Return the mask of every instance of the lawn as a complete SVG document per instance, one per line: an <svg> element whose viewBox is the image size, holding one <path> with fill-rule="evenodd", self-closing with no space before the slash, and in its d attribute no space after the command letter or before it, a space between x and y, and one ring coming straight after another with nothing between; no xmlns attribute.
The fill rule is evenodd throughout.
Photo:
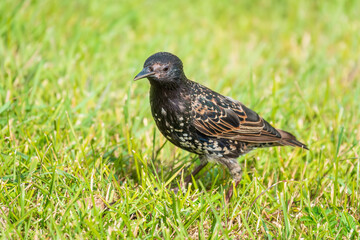
<svg viewBox="0 0 360 240"><path fill-rule="evenodd" d="M360 19L359 15L360 1L272 1L268 0L222 1L138 1L87 0L71 1L1 0L0 5L0 234L3 239L241 239L356 239L360 238ZM229 173L220 165L208 165L188 188L176 195L168 189L178 185L182 178L200 163L196 156L175 147L161 135L152 119L148 97L149 85L147 80L132 82L147 57L158 51L169 51L179 56L183 61L186 74L189 78L240 101L257 112L276 127L289 131L309 146L310 151L290 147L259 149L239 158L244 171L243 178L230 203L225 205L225 193L231 182Z"/></svg>

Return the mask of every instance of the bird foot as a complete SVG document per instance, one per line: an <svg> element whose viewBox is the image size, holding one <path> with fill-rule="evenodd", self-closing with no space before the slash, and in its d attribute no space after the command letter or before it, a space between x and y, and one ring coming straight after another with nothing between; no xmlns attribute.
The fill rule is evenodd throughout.
<svg viewBox="0 0 360 240"><path fill-rule="evenodd" d="M195 168L195 170L182 181L180 183L180 189L177 187L171 189L176 195L179 191L181 189L182 190L184 190L186 186L188 186L192 181L192 177L193 177L197 174L206 166L208 162L202 162L199 166Z"/></svg>
<svg viewBox="0 0 360 240"><path fill-rule="evenodd" d="M233 181L233 185L232 183L228 190L226 195L225 202L227 204L229 203L233 195L234 188L237 188L238 184L239 186L240 181L241 180L237 181L236 180L235 185Z"/></svg>
<svg viewBox="0 0 360 240"><path fill-rule="evenodd" d="M229 203L233 194L233 186L231 186L228 190L226 195L225 202L227 205Z"/></svg>
<svg viewBox="0 0 360 240"><path fill-rule="evenodd" d="M175 193L173 194L177 194L179 191L179 187L177 187L170 189Z"/></svg>
<svg viewBox="0 0 360 240"><path fill-rule="evenodd" d="M178 193L180 190L182 191L185 191L185 187L188 186L189 182L185 182L187 181L183 182L180 182L180 186L179 186L172 188L171 187L171 192L172 190L175 194L179 194Z"/></svg>

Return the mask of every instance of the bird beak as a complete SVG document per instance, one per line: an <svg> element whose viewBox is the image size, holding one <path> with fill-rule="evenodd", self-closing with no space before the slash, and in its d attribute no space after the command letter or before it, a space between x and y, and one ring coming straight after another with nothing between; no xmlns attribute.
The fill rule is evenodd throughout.
<svg viewBox="0 0 360 240"><path fill-rule="evenodd" d="M144 68L142 71L135 76L134 81L147 77L151 75L153 75L156 73L151 71L150 72L149 68Z"/></svg>

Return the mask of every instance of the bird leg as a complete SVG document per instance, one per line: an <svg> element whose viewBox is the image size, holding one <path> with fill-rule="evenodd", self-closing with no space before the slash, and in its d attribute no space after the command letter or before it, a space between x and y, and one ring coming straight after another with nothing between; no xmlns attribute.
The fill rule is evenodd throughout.
<svg viewBox="0 0 360 240"><path fill-rule="evenodd" d="M226 199L225 200L228 204L233 194L233 189L237 187L241 180L242 176L242 171L240 166L236 159L219 159L219 162L226 166L229 170L230 174L232 175L233 181L235 184L230 186L226 195Z"/></svg>
<svg viewBox="0 0 360 240"><path fill-rule="evenodd" d="M184 182L181 182L180 184L180 188L184 187L182 186L187 186L191 181L192 180L192 176L194 177L206 166L208 162L206 161L201 157L200 159L201 161L200 165L195 168L192 173L185 177ZM179 190L179 187L176 187L172 189L176 195Z"/></svg>
<svg viewBox="0 0 360 240"><path fill-rule="evenodd" d="M233 193L233 189L236 188L237 188L237 187L240 182L240 180L236 181L234 181L232 182L236 184L233 185L232 183L230 187L229 185L229 188L227 192L225 202L228 203L229 203L232 197Z"/></svg>
<svg viewBox="0 0 360 240"><path fill-rule="evenodd" d="M206 166L208 162L206 161L207 162L203 162L193 170L193 172L187 176L184 180L184 186L185 186L191 182L192 178L193 175L195 178L195 174L196 175Z"/></svg>

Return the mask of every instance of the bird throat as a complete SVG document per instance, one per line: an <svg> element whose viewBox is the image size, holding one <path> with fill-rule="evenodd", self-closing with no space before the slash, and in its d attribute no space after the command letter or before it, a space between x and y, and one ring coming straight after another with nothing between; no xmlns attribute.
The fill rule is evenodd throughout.
<svg viewBox="0 0 360 240"><path fill-rule="evenodd" d="M166 85L162 84L161 85L155 84L151 84L150 93L150 102L152 106L163 107L163 106L173 108L177 106L178 106L181 101L182 98L186 91L183 86L167 84Z"/></svg>
<svg viewBox="0 0 360 240"><path fill-rule="evenodd" d="M150 92L150 99L152 114L155 119L161 118L166 118L170 121L174 121L177 115L188 114L189 108L191 105L190 90L186 84L175 88L159 87L156 85L151 85Z"/></svg>
<svg viewBox="0 0 360 240"><path fill-rule="evenodd" d="M176 79L172 80L160 80L156 79L148 78L151 85L151 88L154 88L163 91L178 91L179 88L183 87L183 85L185 82L186 81Z"/></svg>

